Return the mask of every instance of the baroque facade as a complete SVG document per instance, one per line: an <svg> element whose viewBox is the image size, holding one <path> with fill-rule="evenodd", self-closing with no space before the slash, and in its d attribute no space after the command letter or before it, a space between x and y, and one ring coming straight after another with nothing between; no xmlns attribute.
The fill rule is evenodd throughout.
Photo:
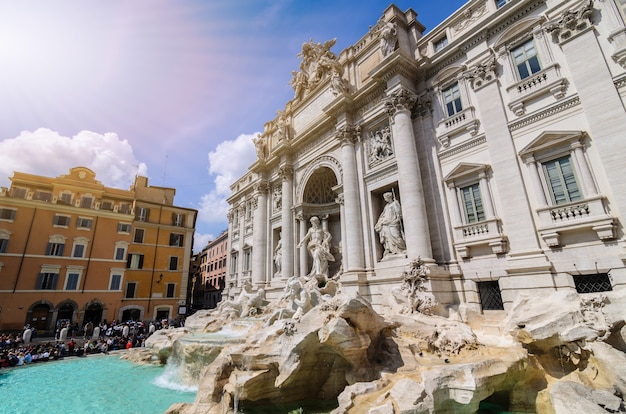
<svg viewBox="0 0 626 414"><path fill-rule="evenodd" d="M171 188L149 186L147 177L137 177L133 186L128 190L107 187L97 180L94 172L84 167L77 167L58 177L48 177L16 172L11 179L11 188L0 191L0 330L20 330L28 323L42 333L53 331L59 322L82 325L90 321L96 324L104 320L143 320L175 318L186 313L187 281L197 211L173 205L175 190Z"/></svg>
<svg viewBox="0 0 626 414"><path fill-rule="evenodd" d="M619 289L626 284L624 221L626 210L625 149L626 41L625 6L617 0L518 0L472 0L427 34L412 9L402 11L392 4L358 42L337 54L331 51L334 41L303 43L299 70L293 72L294 96L254 141L259 159L231 187L229 219L229 283L240 288L248 280L271 296L278 296L291 276L339 278L342 290L359 292L377 306L385 304L390 287L399 287L405 270L418 261L428 270L427 289L444 305L462 305L472 311L508 309L519 291L569 289L583 292Z"/></svg>

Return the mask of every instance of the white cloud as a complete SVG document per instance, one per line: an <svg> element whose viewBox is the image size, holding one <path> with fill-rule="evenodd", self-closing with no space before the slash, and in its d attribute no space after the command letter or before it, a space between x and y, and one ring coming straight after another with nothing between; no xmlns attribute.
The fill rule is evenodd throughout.
<svg viewBox="0 0 626 414"><path fill-rule="evenodd" d="M203 195L201 199L198 215L198 220L209 223L214 223L225 222L228 209L228 204L226 200L230 195L230 185L245 173L250 165L254 162L256 155L252 140L258 133L251 134L242 134L234 140L225 141L219 144L216 149L208 154L209 166L209 174L215 175L214 182L215 186L210 192Z"/></svg>
<svg viewBox="0 0 626 414"><path fill-rule="evenodd" d="M57 132L44 128L39 128L33 132L29 131L24 131L17 137L0 141L0 184L9 186L8 178L16 171L20 172L53 177L68 173L71 168L81 166L89 168L96 173L96 179L100 181L107 186L126 189L131 185L136 174L147 176L147 166L135 158L132 147L127 140L122 140L114 133L99 134L91 131L82 131L72 137L63 136Z"/></svg>
<svg viewBox="0 0 626 414"><path fill-rule="evenodd" d="M212 234L205 234L196 232L194 236L194 253L200 253L204 247L206 247L209 242L215 239L215 236Z"/></svg>

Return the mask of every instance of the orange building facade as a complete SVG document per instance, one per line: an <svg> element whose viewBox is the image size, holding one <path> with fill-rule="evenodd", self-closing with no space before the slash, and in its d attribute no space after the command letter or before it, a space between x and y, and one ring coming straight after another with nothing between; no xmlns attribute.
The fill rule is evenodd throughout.
<svg viewBox="0 0 626 414"><path fill-rule="evenodd" d="M0 331L21 330L27 323L41 332L53 332L60 322L76 323L81 326L90 321L96 324L104 320L130 320L173 319L184 313L189 256L192 248L196 211L173 206L174 189L148 186L146 177L139 177L129 191L107 187L95 179L95 172L83 167L75 167L68 174L53 178L15 172L11 180L11 188L0 191ZM144 239L138 244L138 229L144 229ZM170 236L177 233L175 246L170 245ZM146 221L140 213L150 210Z"/></svg>
<svg viewBox="0 0 626 414"><path fill-rule="evenodd" d="M225 287L225 283L227 271L228 243L228 232L224 231L214 240L209 243L203 251L201 263L201 268L204 293L204 298L203 302L205 308L215 308L222 298L222 293Z"/></svg>

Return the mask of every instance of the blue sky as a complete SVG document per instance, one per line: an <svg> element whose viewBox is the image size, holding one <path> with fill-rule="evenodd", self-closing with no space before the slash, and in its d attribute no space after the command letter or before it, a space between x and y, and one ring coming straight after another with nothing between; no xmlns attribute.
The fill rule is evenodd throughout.
<svg viewBox="0 0 626 414"><path fill-rule="evenodd" d="M391 1L371 0L109 0L105 1L53 0L0 1L0 186L8 187L13 171L52 176L64 174L72 167L82 165L95 170L97 179L110 187L129 188L136 174L149 176L149 184L176 188L175 204L199 210L195 248L196 252L227 227L226 215L229 184L246 170L255 157L251 139L292 98L291 71L298 70L301 45L310 39L321 43L336 37L335 54L359 40L378 20ZM399 0L394 3L401 9L413 8L428 32L466 2L461 0L431 1Z"/></svg>

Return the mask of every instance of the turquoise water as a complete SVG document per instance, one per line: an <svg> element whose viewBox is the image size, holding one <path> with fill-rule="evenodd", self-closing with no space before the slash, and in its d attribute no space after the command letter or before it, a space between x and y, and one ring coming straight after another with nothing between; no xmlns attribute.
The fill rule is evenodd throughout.
<svg viewBox="0 0 626 414"><path fill-rule="evenodd" d="M6 414L65 414L70 413L109 414L115 412L145 414L163 414L174 402L194 402L196 390L178 385L171 380L163 367L148 365L136 365L117 356L90 356L81 358L69 358L64 360L37 363L27 366L10 369L0 369L0 414Z"/></svg>

